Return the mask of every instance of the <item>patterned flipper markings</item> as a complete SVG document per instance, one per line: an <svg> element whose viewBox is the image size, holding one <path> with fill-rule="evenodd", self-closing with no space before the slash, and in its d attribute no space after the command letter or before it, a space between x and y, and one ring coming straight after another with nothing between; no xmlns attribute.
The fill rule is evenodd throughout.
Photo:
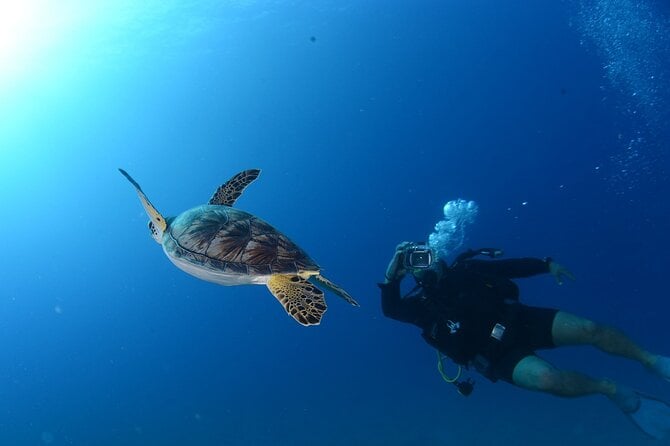
<svg viewBox="0 0 670 446"><path fill-rule="evenodd" d="M224 184L218 188L208 203L211 205L224 205L232 207L235 202L241 195L245 188L255 180L259 175L261 171L258 169L250 169L237 174Z"/></svg>
<svg viewBox="0 0 670 446"><path fill-rule="evenodd" d="M330 281L330 280L321 275L316 275L312 277L312 278L331 290L337 295L346 301L353 306L359 307L359 305L356 300L351 297L344 289Z"/></svg>
<svg viewBox="0 0 670 446"><path fill-rule="evenodd" d="M267 286L272 294L278 299L289 315L293 317L296 321L305 326L314 325L318 325L327 308L324 298L324 293L319 289L308 281L298 276L282 275L272 275L268 282Z"/></svg>

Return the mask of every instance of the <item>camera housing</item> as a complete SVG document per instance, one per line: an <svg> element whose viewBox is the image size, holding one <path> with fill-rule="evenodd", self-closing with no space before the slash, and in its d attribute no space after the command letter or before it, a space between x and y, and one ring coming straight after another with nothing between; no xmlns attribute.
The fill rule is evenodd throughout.
<svg viewBox="0 0 670 446"><path fill-rule="evenodd" d="M424 244L416 244L407 248L404 254L404 263L406 268L425 269L430 268L433 262L433 253L430 247Z"/></svg>

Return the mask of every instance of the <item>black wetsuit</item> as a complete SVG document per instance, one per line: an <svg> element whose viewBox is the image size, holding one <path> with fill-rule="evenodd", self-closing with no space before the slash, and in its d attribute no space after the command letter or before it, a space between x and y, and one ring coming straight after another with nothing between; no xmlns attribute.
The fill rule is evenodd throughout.
<svg viewBox="0 0 670 446"><path fill-rule="evenodd" d="M517 285L509 279L521 278L549 272L548 261L534 258L521 258L505 260L487 260L467 259L447 268L445 264L440 280L431 285L424 285L417 293L405 298L400 297L400 280L380 285L382 292L382 310L387 317L416 325L423 330L422 335L427 342L459 364L466 366L473 365L481 374L494 381L500 378L512 383L512 373L517 363L525 357L534 354L534 350L553 347L551 328L557 310L521 305L518 300L519 292Z"/></svg>

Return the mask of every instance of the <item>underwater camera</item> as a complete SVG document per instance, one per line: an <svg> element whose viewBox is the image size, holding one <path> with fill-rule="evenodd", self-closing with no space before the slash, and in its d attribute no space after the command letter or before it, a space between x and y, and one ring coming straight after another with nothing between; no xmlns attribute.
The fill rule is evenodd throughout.
<svg viewBox="0 0 670 446"><path fill-rule="evenodd" d="M405 249L404 257L405 268L410 268L425 269L430 267L433 262L433 254L431 248L422 242L423 243L416 243Z"/></svg>

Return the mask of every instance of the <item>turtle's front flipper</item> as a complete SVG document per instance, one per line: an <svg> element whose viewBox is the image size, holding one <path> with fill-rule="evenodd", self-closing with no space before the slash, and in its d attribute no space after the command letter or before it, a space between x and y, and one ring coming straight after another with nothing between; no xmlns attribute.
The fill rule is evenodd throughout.
<svg viewBox="0 0 670 446"><path fill-rule="evenodd" d="M250 169L237 174L224 184L218 188L208 203L211 205L224 205L232 207L235 202L240 196L246 187L254 181L260 174L260 169Z"/></svg>
<svg viewBox="0 0 670 446"><path fill-rule="evenodd" d="M305 279L298 276L282 275L277 274L270 277L267 286L272 294L276 297L288 313L299 323L306 326L319 324L323 315L327 308L324 298L324 293L319 289Z"/></svg>
<svg viewBox="0 0 670 446"><path fill-rule="evenodd" d="M358 307L359 305L356 300L351 297L344 289L330 281L330 280L319 274L318 274L311 277L329 289L349 303L354 306Z"/></svg>

